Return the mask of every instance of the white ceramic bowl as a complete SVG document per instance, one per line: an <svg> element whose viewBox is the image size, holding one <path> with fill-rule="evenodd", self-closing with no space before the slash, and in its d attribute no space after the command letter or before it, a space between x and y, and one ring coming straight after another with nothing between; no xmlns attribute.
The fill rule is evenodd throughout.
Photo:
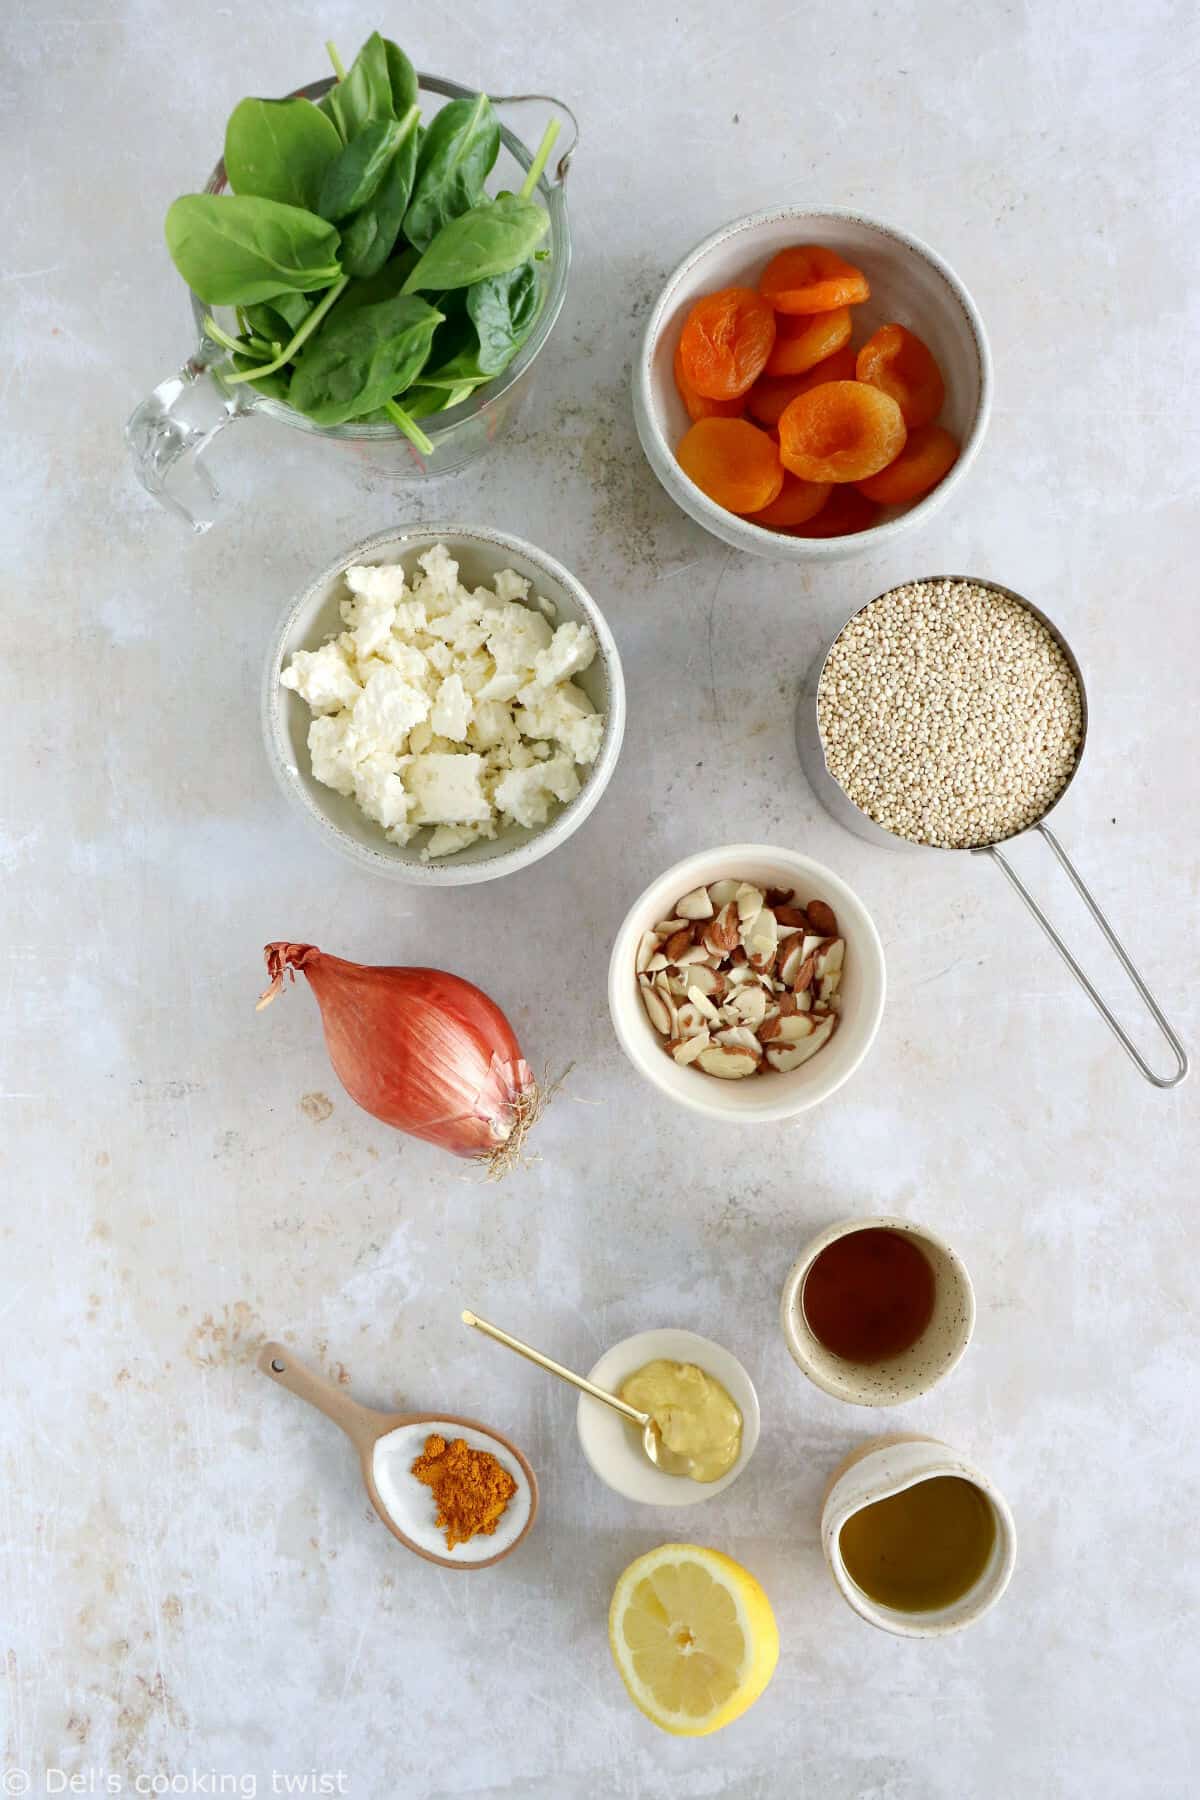
<svg viewBox="0 0 1200 1800"><path fill-rule="evenodd" d="M593 811L611 777L620 751L625 721L624 683L618 649L599 607L579 581L561 563L520 538L495 531L452 524L395 528L349 548L286 608L267 658L262 697L263 736L271 766L287 798L329 846L366 868L401 881L429 887L467 885L494 879L534 863L567 839ZM401 562L410 571L420 553L438 543L446 544L468 586L491 584L499 571L511 568L532 582L532 597L542 595L557 608L555 622L588 623L597 639L598 656L577 681L607 721L600 751L591 768L581 771L581 792L538 830L511 827L492 841L482 840L451 856L423 864L419 854L422 837L404 848L389 841L381 828L349 799L313 779L306 739L312 715L306 701L280 685L280 672L296 649L314 649L343 627L339 611L345 569L351 565Z"/></svg>
<svg viewBox="0 0 1200 1800"><path fill-rule="evenodd" d="M880 1215L842 1220L811 1239L789 1273L781 1294L780 1321L789 1352L799 1368L822 1390L853 1405L878 1406L898 1404L924 1395L944 1379L960 1361L972 1337L976 1311L974 1291L967 1269L955 1251L932 1232L901 1217ZM851 1363L827 1349L810 1329L803 1308L803 1285L817 1257L832 1243L866 1229L882 1229L905 1235L922 1252L934 1273L934 1309L928 1324L916 1342L900 1354L869 1365Z"/></svg>
<svg viewBox="0 0 1200 1800"><path fill-rule="evenodd" d="M826 866L798 852L764 845L729 845L689 857L655 880L635 902L618 933L609 963L609 1005L619 1043L640 1074L673 1099L713 1119L752 1123L786 1119L821 1103L847 1081L867 1055L880 1025L887 988L883 948L871 917L855 892ZM675 1063L645 1014L637 989L634 960L642 933L670 914L673 904L693 887L735 876L760 885L799 889L802 899L822 898L834 909L846 947L840 1023L830 1042L798 1070L727 1081Z"/></svg>
<svg viewBox="0 0 1200 1800"><path fill-rule="evenodd" d="M581 1393L577 1409L577 1427L581 1446L592 1469L611 1489L632 1500L659 1506L690 1506L717 1495L737 1480L749 1461L759 1438L760 1418L757 1394L744 1366L727 1349L689 1330L665 1328L641 1332L619 1343L598 1360L587 1376L594 1383L616 1393L628 1378L649 1362L660 1359L691 1363L720 1382L741 1411L743 1422L742 1450L732 1468L716 1482L700 1483L663 1473L647 1460L635 1428L605 1404Z"/></svg>
<svg viewBox="0 0 1200 1800"><path fill-rule="evenodd" d="M971 296L948 264L923 242L901 230L853 211L786 205L740 218L716 231L690 252L671 274L649 318L633 373L633 408L642 447L659 481L681 508L716 537L745 552L791 563L826 563L878 548L943 506L966 475L980 448L990 413L992 389L991 359L982 322ZM703 295L731 285L756 285L767 262L780 250L799 243L820 243L863 269L871 285L871 299L853 309L856 346L885 322L900 322L914 331L928 344L945 378L946 399L940 420L961 443L959 459L941 483L924 498L905 509L887 509L878 525L843 538L809 539L766 530L716 505L681 471L675 449L691 423L675 386L672 361L689 308Z"/></svg>

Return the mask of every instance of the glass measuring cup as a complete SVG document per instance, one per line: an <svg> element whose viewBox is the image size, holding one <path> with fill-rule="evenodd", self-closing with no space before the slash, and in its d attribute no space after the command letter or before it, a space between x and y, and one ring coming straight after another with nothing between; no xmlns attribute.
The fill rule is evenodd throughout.
<svg viewBox="0 0 1200 1800"><path fill-rule="evenodd" d="M179 371L159 384L131 415L124 431L138 478L151 494L200 533L210 528L220 508L220 493L203 455L217 434L234 421L260 414L336 445L401 483L458 472L481 455L512 420L527 394L531 369L562 309L570 266L571 242L564 183L580 135L574 115L562 101L543 95L492 97L500 120L501 149L494 173L497 187L519 190L534 153L506 120L523 108L562 113L568 125L567 139L538 183L537 196L549 213L548 259L537 265L543 291L542 305L533 331L504 372L453 408L422 418L421 427L433 444L433 454L425 456L391 424L348 423L324 428L281 401L257 393L249 383L225 384L228 352L204 332L206 313L231 335L239 330L233 307L208 306L190 295L198 346ZM422 102L475 96L474 90L422 72L418 77ZM203 191L214 195L228 188L224 162L218 162ZM317 101L333 84L332 76L296 90L301 96Z"/></svg>
<svg viewBox="0 0 1200 1800"><path fill-rule="evenodd" d="M1049 847L1089 911L1172 1051L1176 1066L1170 1075L1158 1075L1148 1064L1000 848L1001 840L970 848L966 854L987 856L1001 869L1124 1050L1146 1080L1159 1089L1172 1089L1187 1077L1189 1062L1184 1048L1098 904L1046 822L1073 783L1082 762L1088 731L1088 702L1082 670L1068 642L1052 620L1024 596L996 582L972 576L940 575L919 578L923 583L966 582L1012 600L1030 612L1054 638L1078 684L1081 712L1080 737L1074 765L1066 782L1039 819L1022 830L1036 831ZM818 800L835 819L860 838L883 848L955 855L964 852L916 843L881 827L851 800L828 768L819 729L816 697L832 647L852 620L895 589L891 587L855 611L812 666L805 681L797 713L796 735L801 764Z"/></svg>

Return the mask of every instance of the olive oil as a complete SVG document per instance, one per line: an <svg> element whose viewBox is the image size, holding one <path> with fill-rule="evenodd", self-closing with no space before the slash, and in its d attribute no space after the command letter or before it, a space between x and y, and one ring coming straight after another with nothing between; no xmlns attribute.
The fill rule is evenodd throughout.
<svg viewBox="0 0 1200 1800"><path fill-rule="evenodd" d="M928 1326L934 1308L935 1280L931 1264L908 1234L887 1228L869 1227L844 1234L820 1252L806 1275L802 1293L802 1309L809 1328L825 1348L849 1362L868 1366L897 1356L914 1345Z"/></svg>
<svg viewBox="0 0 1200 1800"><path fill-rule="evenodd" d="M987 1566L996 1538L995 1516L987 1497L973 1482L957 1477L936 1475L853 1513L841 1529L839 1545L845 1568L858 1587L874 1602L905 1612L928 1612L952 1605L974 1586Z"/></svg>

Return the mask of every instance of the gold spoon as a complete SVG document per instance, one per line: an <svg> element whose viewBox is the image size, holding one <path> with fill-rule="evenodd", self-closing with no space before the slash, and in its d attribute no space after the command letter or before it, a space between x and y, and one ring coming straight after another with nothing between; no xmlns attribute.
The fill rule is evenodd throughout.
<svg viewBox="0 0 1200 1800"><path fill-rule="evenodd" d="M651 1414L639 1410L616 1395L598 1386L468 1310L461 1313L463 1324L478 1330L618 1412L640 1428L642 1447L649 1461L667 1475L686 1477L690 1475L690 1460L669 1450L662 1440L660 1427Z"/></svg>

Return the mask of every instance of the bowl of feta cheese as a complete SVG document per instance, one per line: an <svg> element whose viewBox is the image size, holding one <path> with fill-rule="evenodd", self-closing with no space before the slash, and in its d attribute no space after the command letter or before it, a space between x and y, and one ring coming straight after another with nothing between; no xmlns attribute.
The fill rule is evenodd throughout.
<svg viewBox="0 0 1200 1800"><path fill-rule="evenodd" d="M580 826L600 799L616 764L625 725L624 681L616 643L594 599L562 564L521 538L485 529L446 524L393 529L357 544L315 579L285 611L269 655L263 689L263 729L269 760L286 797L331 847L378 873L419 885L465 885L498 878L545 856Z"/></svg>

